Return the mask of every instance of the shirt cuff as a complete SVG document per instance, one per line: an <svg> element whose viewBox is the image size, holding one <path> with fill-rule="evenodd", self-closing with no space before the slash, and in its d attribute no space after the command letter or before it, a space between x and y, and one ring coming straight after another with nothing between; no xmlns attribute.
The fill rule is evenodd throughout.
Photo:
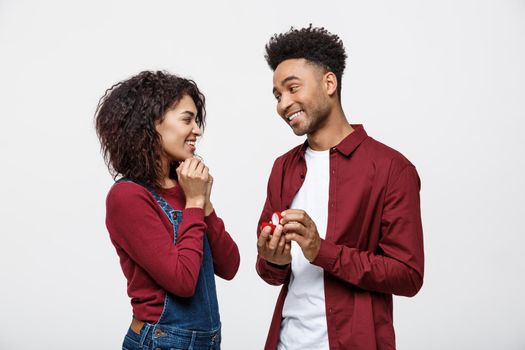
<svg viewBox="0 0 525 350"><path fill-rule="evenodd" d="M273 268L280 269L278 270L283 270L287 269L290 265L291 264L281 265L276 264L266 261L267 265Z"/></svg>
<svg viewBox="0 0 525 350"><path fill-rule="evenodd" d="M265 268L271 277L274 278L278 280L285 280L290 272L291 266L291 264L283 265L279 265L271 263L259 257L259 259L262 259L264 263Z"/></svg>
<svg viewBox="0 0 525 350"><path fill-rule="evenodd" d="M204 214L204 210L201 208L185 208L183 211L183 218L186 219L198 221L204 221L205 219Z"/></svg>
<svg viewBox="0 0 525 350"><path fill-rule="evenodd" d="M330 271L336 260L337 255L338 256L340 248L335 244L331 242L321 239L321 243L319 252L317 256L311 263L315 265L319 266L326 270Z"/></svg>
<svg viewBox="0 0 525 350"><path fill-rule="evenodd" d="M211 224L217 221L218 217L214 208L211 213L207 216L205 216L205 219L208 224Z"/></svg>

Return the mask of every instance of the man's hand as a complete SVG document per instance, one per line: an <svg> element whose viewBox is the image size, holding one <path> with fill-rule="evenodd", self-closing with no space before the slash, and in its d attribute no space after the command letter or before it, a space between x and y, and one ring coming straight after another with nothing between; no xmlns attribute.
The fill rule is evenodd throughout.
<svg viewBox="0 0 525 350"><path fill-rule="evenodd" d="M315 224L313 221L304 210L294 209L288 209L282 213L281 223L283 227L284 236L287 243L294 241L298 243L306 259L311 262L316 258L320 250L321 240Z"/></svg>
<svg viewBox="0 0 525 350"><path fill-rule="evenodd" d="M291 261L291 243L286 241L282 234L283 226L279 224L277 225L271 238L268 240L269 235L270 237L271 228L267 226L263 228L259 236L257 243L258 254L264 259L269 262L278 265L288 265Z"/></svg>

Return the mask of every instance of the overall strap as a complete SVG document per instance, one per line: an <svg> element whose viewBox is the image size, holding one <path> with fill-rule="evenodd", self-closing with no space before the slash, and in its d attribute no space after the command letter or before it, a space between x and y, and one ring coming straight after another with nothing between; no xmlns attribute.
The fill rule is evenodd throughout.
<svg viewBox="0 0 525 350"><path fill-rule="evenodd" d="M174 228L174 242L177 242L178 227L182 218L182 213L180 210L176 210L171 207L164 198L159 195L152 187L146 185L141 182L127 178L122 178L118 180L117 179L116 183L127 182L131 182L139 185L145 188L150 192L166 215L172 224Z"/></svg>

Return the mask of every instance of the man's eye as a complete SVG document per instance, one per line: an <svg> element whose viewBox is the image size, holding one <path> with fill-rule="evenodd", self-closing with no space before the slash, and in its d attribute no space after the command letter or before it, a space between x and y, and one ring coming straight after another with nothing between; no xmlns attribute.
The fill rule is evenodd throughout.
<svg viewBox="0 0 525 350"><path fill-rule="evenodd" d="M279 102L281 98L281 96L279 95L274 95L275 99Z"/></svg>
<svg viewBox="0 0 525 350"><path fill-rule="evenodd" d="M299 87L295 85L293 87L292 85L289 89L291 93L292 91L292 93L297 91Z"/></svg>

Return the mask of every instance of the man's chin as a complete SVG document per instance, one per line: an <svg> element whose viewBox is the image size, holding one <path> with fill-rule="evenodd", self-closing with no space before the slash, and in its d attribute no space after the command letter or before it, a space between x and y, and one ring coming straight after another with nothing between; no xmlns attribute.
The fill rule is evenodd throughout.
<svg viewBox="0 0 525 350"><path fill-rule="evenodd" d="M292 127L291 126L292 130L296 136L305 136L303 135L307 134L307 130L306 130L302 128L296 128Z"/></svg>

